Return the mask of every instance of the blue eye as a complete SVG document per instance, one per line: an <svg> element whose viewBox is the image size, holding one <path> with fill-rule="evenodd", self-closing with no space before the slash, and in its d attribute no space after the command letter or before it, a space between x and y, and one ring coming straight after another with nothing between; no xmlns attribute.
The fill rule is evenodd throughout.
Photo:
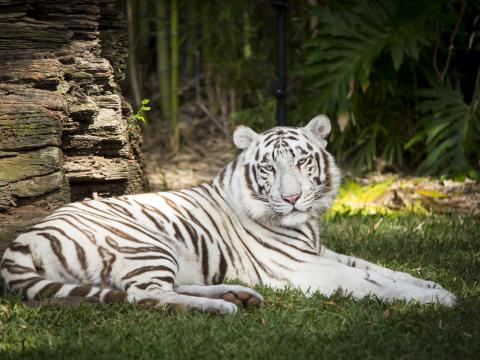
<svg viewBox="0 0 480 360"><path fill-rule="evenodd" d="M274 168L272 167L274 166L268 165L264 166L263 165L263 169L270 172L273 171Z"/></svg>
<svg viewBox="0 0 480 360"><path fill-rule="evenodd" d="M298 159L297 165L303 165L305 162L306 164L307 158L303 158L299 160Z"/></svg>

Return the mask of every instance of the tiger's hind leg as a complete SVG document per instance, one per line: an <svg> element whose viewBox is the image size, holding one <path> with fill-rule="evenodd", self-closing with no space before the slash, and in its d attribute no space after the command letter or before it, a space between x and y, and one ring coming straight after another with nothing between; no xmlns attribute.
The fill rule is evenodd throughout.
<svg viewBox="0 0 480 360"><path fill-rule="evenodd" d="M157 306L170 305L175 305L188 310L198 310L211 313L220 314L231 314L237 312L237 306L233 303L220 298L216 298L202 297L179 293L174 290L174 284L178 274L177 260L173 257L159 256L155 260L151 255L147 262L146 256L139 257L135 256L131 257L125 257L116 264L118 270L113 272L119 274L114 285L127 293L127 300L134 303ZM141 266L137 260L141 260Z"/></svg>
<svg viewBox="0 0 480 360"><path fill-rule="evenodd" d="M263 297L258 293L250 288L238 285L219 284L217 285L181 285L173 289L178 293L186 295L216 299L221 299L238 305L242 304L246 306L257 306L263 304Z"/></svg>
<svg viewBox="0 0 480 360"><path fill-rule="evenodd" d="M236 313L238 309L236 305L223 299L214 299L202 297L191 296L177 293L171 288L164 287L162 288L158 288L146 289L142 291L135 291L128 292L127 300L131 302L135 302L141 305L151 305L160 307L164 305L174 305L189 310L199 310L205 312L223 315Z"/></svg>

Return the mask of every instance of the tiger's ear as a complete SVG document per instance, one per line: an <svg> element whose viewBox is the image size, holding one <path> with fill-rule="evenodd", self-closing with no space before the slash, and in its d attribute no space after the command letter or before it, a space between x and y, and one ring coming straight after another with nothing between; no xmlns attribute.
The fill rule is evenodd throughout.
<svg viewBox="0 0 480 360"><path fill-rule="evenodd" d="M304 128L309 131L313 133L316 137L326 138L330 132L331 130L331 124L329 118L325 115L319 115L310 120L310 121Z"/></svg>
<svg viewBox="0 0 480 360"><path fill-rule="evenodd" d="M257 139L259 135L254 131L250 128L245 126L238 126L234 132L233 137L234 144L240 149L243 150L247 148L251 143Z"/></svg>

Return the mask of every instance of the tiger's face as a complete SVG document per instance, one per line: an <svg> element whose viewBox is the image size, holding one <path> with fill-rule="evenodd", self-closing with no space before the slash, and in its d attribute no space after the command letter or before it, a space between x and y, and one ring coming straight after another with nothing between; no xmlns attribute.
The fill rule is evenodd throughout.
<svg viewBox="0 0 480 360"><path fill-rule="evenodd" d="M240 157L243 175L238 186L242 187L241 196L236 200L249 215L256 220L265 221L286 227L298 225L307 221L309 217L328 207L336 193L339 182L339 172L332 157L326 150L326 137L330 131L330 121L326 116L320 115L310 121L308 125L302 128L277 127L260 134L247 127L239 127L234 134L234 142L238 148L244 150Z"/></svg>

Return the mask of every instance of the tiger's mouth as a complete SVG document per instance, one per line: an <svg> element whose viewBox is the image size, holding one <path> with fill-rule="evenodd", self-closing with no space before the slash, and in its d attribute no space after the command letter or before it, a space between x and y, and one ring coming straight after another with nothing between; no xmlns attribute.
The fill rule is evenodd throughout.
<svg viewBox="0 0 480 360"><path fill-rule="evenodd" d="M308 213L309 210L302 210L295 207L293 207L293 209L288 213Z"/></svg>
<svg viewBox="0 0 480 360"><path fill-rule="evenodd" d="M302 214L307 213L310 211L310 207L309 209L300 209L296 207L292 207L292 208L286 211L278 210L275 211L275 213L281 216L287 216L293 214Z"/></svg>

